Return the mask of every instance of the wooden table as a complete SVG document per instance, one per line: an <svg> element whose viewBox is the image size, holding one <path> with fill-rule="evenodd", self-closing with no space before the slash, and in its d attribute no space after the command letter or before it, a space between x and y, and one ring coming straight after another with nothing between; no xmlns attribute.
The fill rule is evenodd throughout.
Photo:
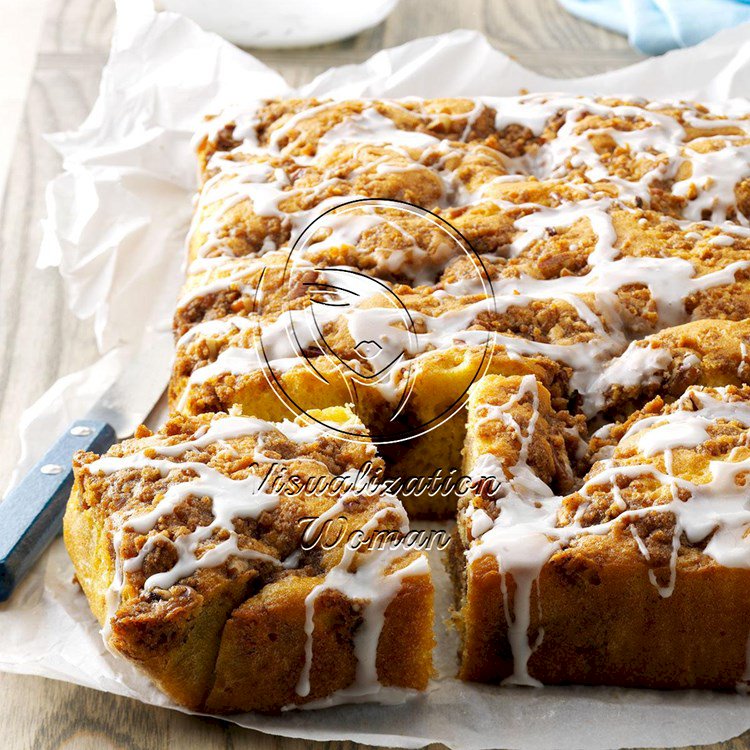
<svg viewBox="0 0 750 750"><path fill-rule="evenodd" d="M7 185L0 230L0 419L0 476L6 477L18 456L17 423L22 411L59 377L86 366L97 358L90 322L76 320L66 308L62 284L56 271L38 272L34 267L44 209L44 186L60 169L59 161L41 137L43 133L76 127L88 112L96 96L101 69L106 59L114 18L112 0L51 0L35 71ZM262 52L257 55L284 75L293 84L299 84L331 66L362 61L376 51L418 37L464 28L481 30L501 50L516 57L523 65L549 75L573 77L620 67L640 58L624 39L574 19L561 11L555 0L403 0L392 16L381 26L341 43L307 50ZM67 684L38 678L0 675L0 748L9 750L57 748L103 750L111 748L203 750L258 747L299 749L316 744L265 736L216 720L204 720ZM750 748L750 731L742 737L714 748Z"/></svg>

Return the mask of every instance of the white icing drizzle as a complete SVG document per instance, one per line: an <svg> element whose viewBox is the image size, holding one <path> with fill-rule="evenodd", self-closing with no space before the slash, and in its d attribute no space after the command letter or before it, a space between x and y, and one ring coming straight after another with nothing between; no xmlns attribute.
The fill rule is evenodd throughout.
<svg viewBox="0 0 750 750"><path fill-rule="evenodd" d="M674 360L671 353L667 348L654 347L637 341L631 343L622 355L610 361L602 372L593 381L584 395L584 408L588 416L594 416L605 404L605 395L612 386L619 385L624 387L647 386L659 382L659 376L665 372Z"/></svg>
<svg viewBox="0 0 750 750"><path fill-rule="evenodd" d="M698 449L710 439L710 426L724 422L737 422L743 430L750 430L750 403L732 398L727 388L712 389L690 388L667 413L644 417L634 422L618 443L623 451L634 442L643 459L663 454L665 471L650 463L619 464L615 456L601 459L577 494L583 499L571 524L557 526L563 500L537 479L529 483L517 481L532 472L525 461L536 418L532 418L525 433L515 425L522 446L517 463L511 468L489 453L479 458L470 474L475 479L490 476L508 478L496 500L497 515L493 523L474 524L475 508L470 515L473 541L466 553L469 563L487 555L495 556L501 573L508 634L514 661L514 672L506 681L515 684L538 684L528 673L528 662L537 644L529 644L532 590L544 565L556 552L584 535L607 535L618 522L627 524L640 552L650 562L648 550L632 522L653 513L670 513L674 518L668 582L662 585L651 568L648 577L663 598L672 595L677 579L677 559L683 535L691 545L708 539L702 552L722 566L750 568L750 537L744 536L750 527L750 485L739 479L750 473L750 457L738 460L735 449L726 458L710 460L703 478L692 481L673 472L673 451L680 449ZM630 481L646 476L669 488L672 500L649 507L627 509L617 481ZM608 489L620 514L610 521L587 526L581 524L593 491ZM532 376L525 376L515 397L506 402L502 417L494 410L487 418L501 418L504 424L514 423L508 410L523 397L530 399L533 407L538 412L537 385ZM504 577L512 575L517 588L511 609ZM483 511L482 520L491 517Z"/></svg>
<svg viewBox="0 0 750 750"><path fill-rule="evenodd" d="M554 525L558 507L551 489L537 477L527 464L528 453L539 414L538 386L534 376L524 376L516 394L502 406L489 407L485 420L498 419L515 432L520 442L519 458L513 466L505 466L492 453L480 456L470 473L472 479L481 481L485 478L505 478L507 482L502 489L502 499L497 501L500 511L493 523L484 522L476 531L481 533L467 552L469 564L485 554L492 554L497 559L501 577L504 609L514 661L514 673L504 682L511 684L539 686L539 682L528 674L528 661L535 648L528 643L528 631L531 620L531 599L533 586L543 565L560 545L559 540L550 539L548 529ZM509 411L525 397L531 400L533 413L525 432ZM511 573L516 587L511 611L506 576ZM475 530L472 516L472 536ZM483 510L483 517L490 518Z"/></svg>
<svg viewBox="0 0 750 750"><path fill-rule="evenodd" d="M153 530L159 520L173 512L177 506L191 496L211 497L213 520L208 526L200 526L193 532L170 542L178 556L177 563L168 571L152 576L145 581L144 589L168 588L203 567L217 567L233 556L279 563L254 549L238 549L233 519L239 517L256 518L265 510L270 510L277 506L280 497L261 491L261 478L252 474L243 480L235 480L204 463L187 460L173 461L173 457L184 456L211 443L244 436L260 435L275 427L291 440L299 428L292 422L272 424L252 418L231 416L213 420L206 431L192 439L170 446L151 446L161 458L147 457L143 452L120 456L106 455L87 465L88 472L107 476L122 470L152 468L157 469L163 478L174 472L190 472L195 475L184 481L173 482L155 506L146 512L131 510L118 518L112 532L115 555L115 576L106 594L107 612L103 635L109 647L110 623L120 605L125 573L139 570L157 539L167 538L159 535L152 535L136 557L123 560L121 550L124 531L146 534ZM199 544L208 539L220 528L229 531L228 538L199 557L197 553ZM265 463L273 461L256 448L254 461Z"/></svg>
<svg viewBox="0 0 750 750"><path fill-rule="evenodd" d="M377 667L377 649L385 619L387 607L398 593L405 577L428 574L429 570L426 556L417 556L407 564L395 570L388 570L392 565L405 558L404 547L393 544L386 545L375 552L361 549L349 540L344 546L341 560L306 597L305 650L305 661L296 689L298 696L305 697L311 692L310 677L313 660L315 618L315 605L318 597L326 591L337 591L352 601L361 602L359 611L365 620L356 633L354 646L358 659L354 682L349 686L326 698L326 705L377 699L384 687L378 682ZM395 511L400 517L400 532L408 532L408 517L397 499L388 497L389 503L374 515L361 529L365 537L378 529L387 516ZM342 513L348 496L344 496L325 515L320 517L313 527Z"/></svg>

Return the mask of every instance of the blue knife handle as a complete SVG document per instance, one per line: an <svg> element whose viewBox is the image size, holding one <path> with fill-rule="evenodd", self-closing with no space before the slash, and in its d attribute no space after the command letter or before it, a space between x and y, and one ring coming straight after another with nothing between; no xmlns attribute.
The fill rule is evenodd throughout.
<svg viewBox="0 0 750 750"><path fill-rule="evenodd" d="M8 495L0 504L0 602L5 601L60 530L67 500L73 484L72 458L78 450L88 450L103 454L114 442L116 437L111 426L105 422L92 420L80 420L73 423L46 454Z"/></svg>

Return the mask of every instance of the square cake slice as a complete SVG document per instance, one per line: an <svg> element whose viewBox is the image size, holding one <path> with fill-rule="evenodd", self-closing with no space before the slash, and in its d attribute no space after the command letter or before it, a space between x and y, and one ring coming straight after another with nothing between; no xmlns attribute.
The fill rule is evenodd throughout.
<svg viewBox="0 0 750 750"><path fill-rule="evenodd" d="M105 456L82 453L75 458L75 482L65 519L65 540L79 581L100 624L107 648L142 668L173 700L194 710L221 712L256 710L271 712L303 703L394 700L426 687L432 671L433 589L426 557L402 542L409 522L401 504L374 480L383 466L361 423L347 407L317 411L318 422L344 428L353 436L350 440L332 437L322 426L301 420L272 423L231 413L172 418L155 435L141 427L135 437L111 448Z"/></svg>
<svg viewBox="0 0 750 750"><path fill-rule="evenodd" d="M462 638L462 679L509 684L579 684L666 688L742 688L748 683L747 654L750 625L750 499L750 387L691 387L671 405L657 397L625 422L600 431L594 442L598 458L576 491L564 494L570 460L563 444L572 437L571 426L551 411L544 389L529 378L485 381L472 392L465 468L475 480L474 492L463 501L459 517L460 541L451 559ZM483 476L505 477L490 485Z"/></svg>

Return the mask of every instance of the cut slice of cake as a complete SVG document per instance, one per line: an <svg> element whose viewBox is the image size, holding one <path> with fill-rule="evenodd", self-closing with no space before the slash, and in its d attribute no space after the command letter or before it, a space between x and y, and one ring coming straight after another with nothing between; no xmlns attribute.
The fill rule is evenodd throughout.
<svg viewBox="0 0 750 750"><path fill-rule="evenodd" d="M533 606L512 610L512 598L516 594L525 602L536 598L537 573L554 550L555 542L547 533L559 506L559 493L574 488L574 464L587 448L580 435L586 426L582 419L552 409L549 393L532 375L521 377L486 376L470 392L463 473L472 479L472 491L460 499L456 534L450 551L449 568L453 579L458 623L462 638L460 676L467 680L496 682L514 673L514 656L518 663L517 678L522 683L537 684L527 673L528 645L526 633L536 612Z"/></svg>
<svg viewBox="0 0 750 750"><path fill-rule="evenodd" d="M174 417L155 435L142 427L134 438L114 447L103 456L81 453L75 459L75 483L65 519L65 540L80 583L100 624L107 648L138 665L175 701L192 709L222 712L255 710L272 711L304 703L394 699L397 689L424 690L430 677L433 636L433 590L426 558L400 541L409 524L401 503L375 482L383 466L360 421L345 407L315 413L321 423L347 428L353 439L334 438L319 426L301 420L272 423L233 414Z"/></svg>
<svg viewBox="0 0 750 750"><path fill-rule="evenodd" d="M747 651L750 628L750 490L750 387L691 387L671 405L658 398L610 431L613 444L609 456L595 463L576 492L561 494L568 475L566 453L562 446L571 428L552 413L541 388L528 378L520 382L501 381L488 392L486 383L472 393L466 461L478 489L465 500L459 516L460 544L451 559L462 635L462 679L519 684L597 684L662 688L735 688L748 682ZM481 481L486 474L504 477L496 486Z"/></svg>

